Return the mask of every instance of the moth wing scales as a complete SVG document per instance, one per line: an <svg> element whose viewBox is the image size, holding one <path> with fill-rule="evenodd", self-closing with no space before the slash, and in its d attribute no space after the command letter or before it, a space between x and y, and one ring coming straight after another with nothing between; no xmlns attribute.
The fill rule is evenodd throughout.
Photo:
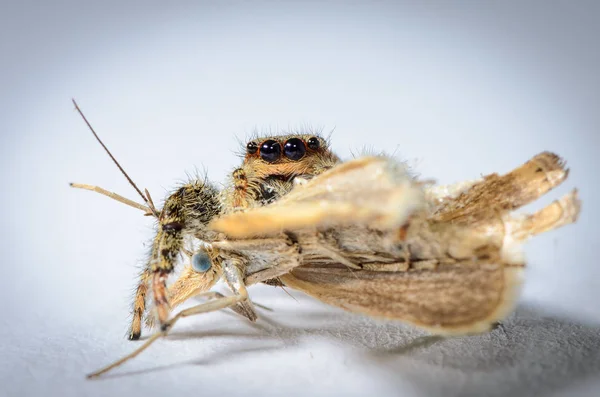
<svg viewBox="0 0 600 397"><path fill-rule="evenodd" d="M388 229L401 226L410 214L424 203L422 189L407 175L405 170L401 165L389 158L383 157L367 157L348 161L296 187L287 195L273 204L220 217L211 223L210 227L233 238L274 235L284 230L296 230L308 227L318 228L333 225L337 227L356 224L373 226L377 228Z"/></svg>
<svg viewBox="0 0 600 397"><path fill-rule="evenodd" d="M469 262L398 271L352 271L331 263L307 262L280 277L286 285L304 292L326 303L354 312L408 322L439 334L464 334L485 332L511 312L518 297L522 281L521 257L505 254L508 245L520 252L520 239L514 227L503 231L510 239L493 250L503 248L489 265L477 260ZM274 204L221 218L212 226L231 237L238 238L275 234L284 229L295 231L333 226L339 231L350 225L376 225L378 217L388 220L379 225L399 227L415 209L423 208L418 204L428 201L423 192L404 172L394 168L393 160L375 157L359 159L342 164L294 189L290 194ZM498 216L534 200L565 180L569 174L559 157L551 153L542 153L507 175L488 178L464 187L457 198L446 201L433 219L444 224L462 218L463 225L484 226L493 220L502 222ZM575 192L521 221L515 221L529 236L550 230L575 221L581 208ZM477 228L466 227L465 232L485 237ZM469 196L479 197L483 189L483 200L470 200ZM407 202L397 204L409 196Z"/></svg>
<svg viewBox="0 0 600 397"><path fill-rule="evenodd" d="M504 319L514 309L522 283L522 269L518 267L508 267L492 264L475 266L455 265L444 265L434 270L413 270L406 272L391 272L353 271L341 268L300 267L281 277L282 282L287 286L301 291L326 303L355 313L407 322L441 335L473 334L489 331L497 321Z"/></svg>
<svg viewBox="0 0 600 397"><path fill-rule="evenodd" d="M491 174L473 183L462 183L446 186L434 186L426 189L426 194L429 198L441 203L435 212L435 219L441 222L451 222L463 224L468 224L488 220L496 217L500 213L507 213L534 201L559 185L567 179L569 171L561 157L554 153L548 152L542 152L505 175ZM445 191L449 195L456 195L448 199L444 200L441 193Z"/></svg>

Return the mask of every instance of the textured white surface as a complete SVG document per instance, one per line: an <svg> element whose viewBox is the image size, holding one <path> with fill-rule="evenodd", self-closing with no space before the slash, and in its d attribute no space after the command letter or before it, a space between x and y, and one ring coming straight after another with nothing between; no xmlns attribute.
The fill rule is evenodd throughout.
<svg viewBox="0 0 600 397"><path fill-rule="evenodd" d="M598 5L592 2L535 5L530 2L436 2L320 3L199 3L192 5L59 3L49 5L5 4L0 17L2 60L0 78L0 170L4 226L0 242L3 254L0 296L5 306L0 321L0 395L59 395L63 396L138 395L453 395L598 395L600 384L600 268L597 260L598 188L600 112ZM536 239L526 248L529 264L521 308L505 325L506 333L437 341L411 328L348 315L298 296L298 303L279 290L263 286L250 289L253 299L274 308L255 327L227 313L215 313L180 323L169 340L163 341L104 380L85 382L83 375L131 350L135 344L124 339L131 290L151 232L150 220L134 210L94 194L70 189L67 182L88 182L137 198L91 136L69 102L74 96L98 131L135 180L158 199L188 171L205 166L211 179L219 182L237 164L235 134L243 140L253 129L276 130L308 124L334 130L333 147L343 158L364 147L398 153L424 177L448 183L509 170L544 149L563 154L573 171L567 183L542 201L541 205L577 186L584 204L580 223Z"/></svg>
<svg viewBox="0 0 600 397"><path fill-rule="evenodd" d="M267 287L257 287L251 289L257 302L270 305L274 312L261 312L262 318L254 325L228 312L212 314L180 323L170 339L160 342L131 362L100 380L85 381L83 374L128 352L138 344L123 339L122 318L110 307L87 315L80 313L68 323L42 322L45 335L36 335L37 328L22 333L13 328L3 352L2 377L2 388L10 395L44 395L50 391L61 396L146 394L255 395L273 396L286 395L407 395L424 396L493 395L571 395L573 387L596 377L600 369L600 352L599 329L551 319L530 310L522 309L505 323L506 334L499 329L483 336L443 339L429 336L410 327L371 320L325 307L299 295L297 303L284 293ZM119 307L119 300L115 298L104 302Z"/></svg>

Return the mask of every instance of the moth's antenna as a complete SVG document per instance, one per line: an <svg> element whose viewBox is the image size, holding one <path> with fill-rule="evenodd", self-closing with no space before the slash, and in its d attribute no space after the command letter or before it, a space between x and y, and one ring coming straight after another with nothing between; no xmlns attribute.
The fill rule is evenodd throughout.
<svg viewBox="0 0 600 397"><path fill-rule="evenodd" d="M74 99L71 99L76 109L87 125L97 140L103 148L125 177L130 184L137 192L148 206L155 217L160 217L151 199L142 193L141 191L125 171L120 164L99 137L83 113Z"/></svg>

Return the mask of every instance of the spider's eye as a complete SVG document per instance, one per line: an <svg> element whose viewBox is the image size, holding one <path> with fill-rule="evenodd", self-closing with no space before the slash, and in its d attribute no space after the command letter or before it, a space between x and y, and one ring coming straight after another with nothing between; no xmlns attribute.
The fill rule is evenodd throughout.
<svg viewBox="0 0 600 397"><path fill-rule="evenodd" d="M260 150L260 155L262 159L270 163L277 161L281 155L281 146L279 142L272 140L267 140L261 145Z"/></svg>
<svg viewBox="0 0 600 397"><path fill-rule="evenodd" d="M285 143L284 148L284 152L285 156L291 160L298 160L302 158L305 154L306 150L304 143L301 139L297 138L291 138Z"/></svg>
<svg viewBox="0 0 600 397"><path fill-rule="evenodd" d="M212 266L212 262L209 256L205 252L201 251L194 254L191 260L193 269L198 272L203 273L209 270Z"/></svg>
<svg viewBox="0 0 600 397"><path fill-rule="evenodd" d="M255 142L252 141L247 143L246 148L248 154L253 154L257 152L258 148L258 146L256 142Z"/></svg>
<svg viewBox="0 0 600 397"><path fill-rule="evenodd" d="M309 148L313 150L316 150L320 147L320 143L317 137L312 137L308 139L307 143Z"/></svg>

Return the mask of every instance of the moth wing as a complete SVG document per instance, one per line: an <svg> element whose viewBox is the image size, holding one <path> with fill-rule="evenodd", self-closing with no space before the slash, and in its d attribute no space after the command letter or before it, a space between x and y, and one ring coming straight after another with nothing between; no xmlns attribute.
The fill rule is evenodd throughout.
<svg viewBox="0 0 600 397"><path fill-rule="evenodd" d="M273 235L285 230L296 230L308 227L314 228L335 226L366 225L381 229L390 229L401 226L412 212L423 205L423 190L407 174L404 166L390 158L384 157L364 157L343 163L294 188L291 192L279 200L269 205L223 216L212 222L210 228L234 238L242 238Z"/></svg>
<svg viewBox="0 0 600 397"><path fill-rule="evenodd" d="M491 264L475 266L455 265L443 265L434 270L411 270L403 272L358 271L341 267L321 266L303 266L295 269L280 278L285 285L301 291L323 302L346 310L371 316L404 321L428 330L436 334L469 334L489 331L495 323L506 317L513 309L519 294L521 283L521 268Z"/></svg>
<svg viewBox="0 0 600 397"><path fill-rule="evenodd" d="M472 224L476 222L487 221L497 218L499 214L510 212L534 201L565 181L569 175L569 171L564 160L555 153L543 152L532 158L522 165L503 175L493 174L488 175L478 181L465 182L447 186L434 186L427 189L426 194L429 200L442 202L440 206L436 209L434 219L440 222L451 222L455 224Z"/></svg>

